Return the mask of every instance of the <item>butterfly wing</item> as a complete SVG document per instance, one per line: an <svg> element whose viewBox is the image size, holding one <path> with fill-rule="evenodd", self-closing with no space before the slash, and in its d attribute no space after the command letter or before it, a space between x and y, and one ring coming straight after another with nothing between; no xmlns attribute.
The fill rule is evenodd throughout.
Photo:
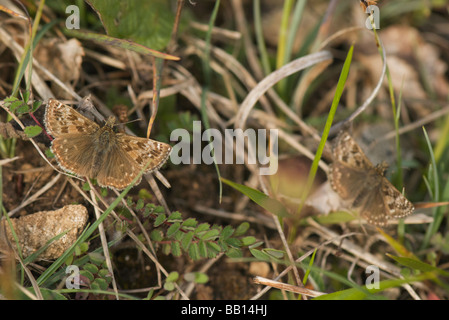
<svg viewBox="0 0 449 320"><path fill-rule="evenodd" d="M398 219L403 218L413 213L414 209L413 204L386 179L384 179L382 185L382 190L383 200L385 204L386 210L388 217L396 218Z"/></svg>
<svg viewBox="0 0 449 320"><path fill-rule="evenodd" d="M116 146L104 155L104 160L96 176L99 185L105 187L113 187L119 190L126 188L140 172L139 167L133 159L116 145ZM140 178L136 183L137 185L140 181Z"/></svg>
<svg viewBox="0 0 449 320"><path fill-rule="evenodd" d="M357 198L359 202L361 201L360 197L363 197L363 188L367 172L372 171L374 167L358 145L346 131L342 131L337 137L333 150L333 162L330 166L329 179L331 186L344 200L355 199Z"/></svg>
<svg viewBox="0 0 449 320"><path fill-rule="evenodd" d="M117 144L105 155L105 159L103 165L100 169L97 176L97 182L103 186L111 186L121 190L128 186L132 181L142 170L146 173L159 169L167 160L172 148L167 144L148 139L136 137L119 133L117 135ZM140 181L140 178L136 183L137 185Z"/></svg>
<svg viewBox="0 0 449 320"><path fill-rule="evenodd" d="M65 134L52 141L51 149L59 165L65 170L80 176L92 178L94 177L94 173L92 172L93 164L97 150L93 139L88 139L85 135L79 134Z"/></svg>
<svg viewBox="0 0 449 320"><path fill-rule="evenodd" d="M160 168L165 163L169 156L172 148L168 144L149 139L137 137L119 133L117 136L119 145L124 152L135 161L141 171L149 162L149 163L144 172L151 172Z"/></svg>
<svg viewBox="0 0 449 320"><path fill-rule="evenodd" d="M167 144L148 139L135 137L120 133L115 134L107 123L102 129L94 122L77 112L72 108L54 99L49 99L44 119L47 131L56 138L52 143L52 150L55 155L60 166L64 169L77 175L96 179L101 186L107 186L122 189L129 185L136 176L142 171L151 172L160 168L168 158L172 148Z"/></svg>
<svg viewBox="0 0 449 320"><path fill-rule="evenodd" d="M44 121L47 131L56 138L63 135L70 134L92 134L101 128L96 123L79 113L69 106L65 105L54 99L49 99L45 112Z"/></svg>
<svg viewBox="0 0 449 320"><path fill-rule="evenodd" d="M369 223L378 226L385 226L389 217L387 213L387 209L382 192L374 192L366 197L364 202L359 210L360 216L364 218Z"/></svg>
<svg viewBox="0 0 449 320"><path fill-rule="evenodd" d="M333 190L338 193L341 198L345 200L354 200L362 195L363 197L363 184L365 180L366 176L366 171L350 167L343 163L339 162L335 162L330 165L328 178L330 183Z"/></svg>
<svg viewBox="0 0 449 320"><path fill-rule="evenodd" d="M362 170L370 170L374 168L373 164L370 161L366 156L362 150L355 141L349 134L347 131L343 131L336 137L336 142L333 149L333 161L342 163L351 168L354 168Z"/></svg>
<svg viewBox="0 0 449 320"><path fill-rule="evenodd" d="M384 166L374 167L358 145L345 130L338 135L333 151L334 162L330 165L329 176L329 180L332 187L344 200L354 200L353 207L359 207L360 215L366 219L368 223L380 226L385 226L389 218L402 218L411 214L414 210L412 203L403 196L382 174Z"/></svg>
<svg viewBox="0 0 449 320"><path fill-rule="evenodd" d="M398 219L403 218L414 212L414 205L400 193L391 183L384 179L381 186L378 191L366 198L365 202L362 206L360 212L361 216L363 217L371 224L379 226L385 226L390 219L394 218Z"/></svg>

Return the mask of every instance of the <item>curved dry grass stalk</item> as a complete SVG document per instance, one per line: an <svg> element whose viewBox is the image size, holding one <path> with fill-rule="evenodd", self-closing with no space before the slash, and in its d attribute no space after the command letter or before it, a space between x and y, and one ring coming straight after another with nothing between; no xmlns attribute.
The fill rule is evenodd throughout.
<svg viewBox="0 0 449 320"><path fill-rule="evenodd" d="M211 47L211 62L215 59L225 68L231 71L234 75L235 79L244 84L247 90L252 90L257 84L257 82L241 63L234 57L223 50L219 48L215 47ZM190 46L192 51L196 53L199 57L203 57L205 46L205 42L199 39L191 37L185 36L185 40ZM268 113L274 115L269 102L265 97L260 97L260 103L263 109Z"/></svg>
<svg viewBox="0 0 449 320"><path fill-rule="evenodd" d="M292 101L296 104L294 106L295 114L299 115L302 113L304 96L312 83L318 76L322 74L325 69L333 62L328 60L323 62L322 62L315 65L308 70L305 71L302 77L300 82L295 89L293 93L293 97ZM334 95L334 92L330 91L328 92Z"/></svg>
<svg viewBox="0 0 449 320"><path fill-rule="evenodd" d="M225 41L237 41L241 39L242 38L242 34L240 32L222 28L213 25L212 30L212 37L215 38L223 39ZM209 28L209 25L200 23L195 21L190 21L189 24L192 28L196 29L203 32L207 32Z"/></svg>
<svg viewBox="0 0 449 320"><path fill-rule="evenodd" d="M162 88L160 91L160 98L162 98L177 94L190 87L195 84L195 80L193 78L185 78L181 81L179 81L175 84L171 86ZM135 105L143 105L149 103L153 96L152 90L147 90L141 92L137 95ZM129 114L131 114L135 110L135 106L134 108L130 109Z"/></svg>
<svg viewBox="0 0 449 320"><path fill-rule="evenodd" d="M268 91L269 96L284 114L288 116L293 122L297 124L299 129L301 130L304 135L309 135L313 137L318 143L321 139L316 129L308 125L294 112L291 109L277 94L271 87ZM254 114L257 110L253 110Z"/></svg>
<svg viewBox="0 0 449 320"><path fill-rule="evenodd" d="M189 79L194 81L194 85L182 89L180 93L184 96L199 110L201 110L201 93L202 89L199 84L195 79L190 73L189 71L177 65L177 70L173 70L173 74L175 78L182 81ZM210 120L214 122L218 125L223 129L225 128L225 122L221 119L220 115L216 112L209 100L206 100L206 111Z"/></svg>
<svg viewBox="0 0 449 320"><path fill-rule="evenodd" d="M117 59L108 55L102 54L92 50L84 48L85 49L83 49L87 57L90 57L98 61L103 64L116 68L120 70L126 70L127 68L126 64L120 60Z"/></svg>
<svg viewBox="0 0 449 320"><path fill-rule="evenodd" d="M355 31L366 30L366 28L357 26L358 27L352 27L346 28L337 32L333 34L327 38L318 46L317 50L323 50L329 43L342 36L348 33L354 32Z"/></svg>
<svg viewBox="0 0 449 320"><path fill-rule="evenodd" d="M296 59L273 72L258 83L250 92L242 103L236 116L237 121L235 124L235 128L239 128L244 129L248 117L251 111L261 96L263 96L268 89L272 87L281 80L297 72L320 62L327 60L332 59L332 55L327 51L322 51L307 56Z"/></svg>

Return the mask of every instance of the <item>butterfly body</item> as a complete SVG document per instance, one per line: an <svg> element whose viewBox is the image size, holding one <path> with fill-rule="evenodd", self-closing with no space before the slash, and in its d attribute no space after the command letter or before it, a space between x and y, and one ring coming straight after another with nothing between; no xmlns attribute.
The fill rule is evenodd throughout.
<svg viewBox="0 0 449 320"><path fill-rule="evenodd" d="M341 198L350 202L352 207L358 211L369 223L380 226L386 225L388 220L394 218L402 218L412 213L414 210L412 203L401 194L384 176L387 166L384 162L374 166L365 155L361 149L348 133L344 131L337 136L333 151L333 162L330 167L329 174L329 180L332 188L339 194Z"/></svg>
<svg viewBox="0 0 449 320"><path fill-rule="evenodd" d="M136 176L142 171L151 172L160 168L168 158L172 148L167 144L148 139L136 137L114 131L115 117L110 117L102 127L79 113L72 108L51 98L47 105L44 121L48 132L55 138L52 143L51 148L60 166L65 170L80 176L95 178L100 185L122 189L129 185Z"/></svg>

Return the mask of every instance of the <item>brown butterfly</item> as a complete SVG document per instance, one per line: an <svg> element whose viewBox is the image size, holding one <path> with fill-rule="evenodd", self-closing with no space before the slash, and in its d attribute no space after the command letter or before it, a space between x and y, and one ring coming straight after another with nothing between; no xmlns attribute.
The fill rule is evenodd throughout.
<svg viewBox="0 0 449 320"><path fill-rule="evenodd" d="M47 131L55 138L52 142L51 148L60 167L78 176L97 179L98 184L102 186L113 187L120 190L128 186L132 181L146 166L145 173L151 172L160 168L167 160L172 148L167 144L152 140L133 136L122 133L116 133L113 129L116 121L114 117L108 118L105 125L101 127L93 121L82 115L70 107L54 99L49 99L45 113L44 121ZM140 182L140 178L136 183Z"/></svg>
<svg viewBox="0 0 449 320"><path fill-rule="evenodd" d="M328 177L332 188L341 198L352 202L352 207L356 209L362 217L366 219L368 223L380 226L385 226L388 220L394 218L403 218L414 212L414 205L398 191L384 176L387 165L383 163L374 166L369 160L355 141L346 131L342 131L337 137L333 150L333 162L330 166Z"/></svg>

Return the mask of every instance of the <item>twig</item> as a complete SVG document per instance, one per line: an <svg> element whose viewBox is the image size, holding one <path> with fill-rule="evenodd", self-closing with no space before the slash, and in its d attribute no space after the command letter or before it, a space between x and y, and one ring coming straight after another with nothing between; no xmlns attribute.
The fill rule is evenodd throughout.
<svg viewBox="0 0 449 320"><path fill-rule="evenodd" d="M223 210L218 210L201 205L197 205L193 207L193 210L200 212L204 214L207 214L227 219L241 221L248 221L246 222L261 224L271 229L275 229L276 228L274 224L271 219L268 219L268 216L264 216L254 217L243 214L221 211Z"/></svg>
<svg viewBox="0 0 449 320"><path fill-rule="evenodd" d="M271 287L296 293L303 295L314 297L318 297L319 296L327 294L325 293L307 289L303 287L300 287L272 280L258 276L257 276L253 278L254 283L259 284L265 285Z"/></svg>

